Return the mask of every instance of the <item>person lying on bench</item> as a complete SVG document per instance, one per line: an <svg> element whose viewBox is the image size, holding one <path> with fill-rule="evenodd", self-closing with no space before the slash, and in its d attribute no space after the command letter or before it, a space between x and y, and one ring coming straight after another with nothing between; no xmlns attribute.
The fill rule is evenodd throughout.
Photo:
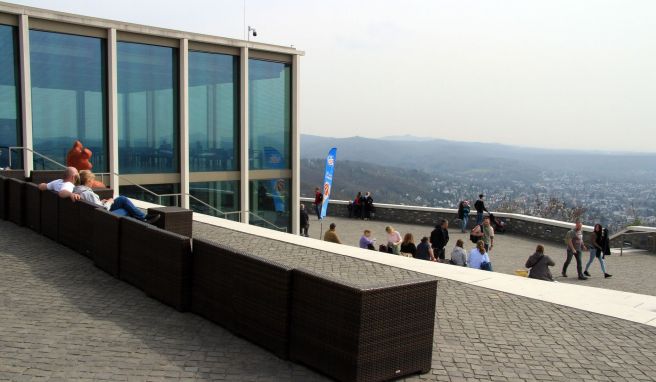
<svg viewBox="0 0 656 382"><path fill-rule="evenodd" d="M80 199L80 195L74 194L74 189L75 185L79 183L79 177L78 170L74 167L67 167L64 171L63 178L52 181L48 183L42 183L38 185L40 190L48 190L55 191L59 197L64 198L71 198L71 200L76 201Z"/></svg>
<svg viewBox="0 0 656 382"><path fill-rule="evenodd" d="M83 170L79 172L80 181L80 185L75 187L74 193L80 196L82 200L98 205L119 216L128 216L152 224L159 220L160 214L147 215L134 205L128 197L120 196L114 199L107 199L101 200L99 196L91 189L91 185L93 185L95 180L95 176L90 170Z"/></svg>

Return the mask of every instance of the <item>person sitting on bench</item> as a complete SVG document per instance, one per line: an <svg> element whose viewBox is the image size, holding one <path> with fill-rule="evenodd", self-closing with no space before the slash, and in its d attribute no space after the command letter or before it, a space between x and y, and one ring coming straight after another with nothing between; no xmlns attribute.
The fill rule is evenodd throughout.
<svg viewBox="0 0 656 382"><path fill-rule="evenodd" d="M79 183L79 177L78 170L74 167L66 167L64 171L63 178L52 181L48 183L42 183L38 185L39 189L44 191L49 190L53 191L57 193L59 197L64 198L70 198L74 201L79 200L80 196L74 193L75 185Z"/></svg>
<svg viewBox="0 0 656 382"><path fill-rule="evenodd" d="M99 196L91 189L91 185L94 184L95 176L90 170L84 170L79 172L80 181L80 185L75 187L74 193L79 195L82 200L98 205L119 216L129 216L142 221L152 224L159 220L160 216L159 214L151 215L148 216L133 204L131 200L124 196L119 196L114 199L107 199L101 200Z"/></svg>

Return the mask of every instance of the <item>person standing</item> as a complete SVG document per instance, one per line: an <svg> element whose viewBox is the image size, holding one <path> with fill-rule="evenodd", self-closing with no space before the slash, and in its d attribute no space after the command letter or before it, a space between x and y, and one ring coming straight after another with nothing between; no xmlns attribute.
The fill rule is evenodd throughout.
<svg viewBox="0 0 656 382"><path fill-rule="evenodd" d="M588 271L590 266L593 262L596 257L600 261L601 268L605 278L609 278L613 276L606 272L606 266L605 261L602 256L603 254L603 232L601 224L595 224L594 229L591 235L590 240L590 256L589 260L586 265L584 273L585 276L590 277L590 275Z"/></svg>
<svg viewBox="0 0 656 382"><path fill-rule="evenodd" d="M318 220L321 220L321 212L323 201L323 195L319 187L315 187L315 198L314 202L315 210Z"/></svg>
<svg viewBox="0 0 656 382"><path fill-rule="evenodd" d="M603 252L602 259L606 259L604 258L611 255L610 238L610 237L608 228L603 228L602 241L602 250Z"/></svg>
<svg viewBox="0 0 656 382"><path fill-rule="evenodd" d="M551 273L548 266L555 266L555 262L549 257L544 254L544 247L541 245L537 245L535 253L528 258L525 265L526 268L530 268L530 271L528 277L547 281L554 281Z"/></svg>
<svg viewBox="0 0 656 382"><path fill-rule="evenodd" d="M370 220L372 217L374 210L374 202L370 192L366 192L365 199L365 220Z"/></svg>
<svg viewBox="0 0 656 382"><path fill-rule="evenodd" d="M362 207L362 193L358 192L354 198L353 202L353 206L354 216L356 219L361 217L363 205Z"/></svg>
<svg viewBox="0 0 656 382"><path fill-rule="evenodd" d="M490 218L489 216L484 218L483 223L482 229L483 235L482 239L485 244L485 248L487 252L491 252L494 246L494 229L491 224Z"/></svg>
<svg viewBox="0 0 656 382"><path fill-rule="evenodd" d="M474 207L475 208L477 212L477 216L476 225L480 225L483 221L484 211L489 212L485 206L484 200L485 196L484 194L479 194L479 199L475 202Z"/></svg>
<svg viewBox="0 0 656 382"><path fill-rule="evenodd" d="M325 232L324 237L324 241L331 242L339 244L341 244L341 241L338 236L336 232L336 225L335 223L331 223L329 227L329 230Z"/></svg>
<svg viewBox="0 0 656 382"><path fill-rule="evenodd" d="M469 216L471 209L469 202L466 200L462 201L461 201L459 206L458 213L458 218L461 219L461 232L465 234L468 224Z"/></svg>
<svg viewBox="0 0 656 382"><path fill-rule="evenodd" d="M309 217L304 204L300 204L300 235L302 236L309 237L308 231L309 229Z"/></svg>
<svg viewBox="0 0 656 382"><path fill-rule="evenodd" d="M575 228L567 232L565 236L565 243L567 246L567 257L562 269L562 276L567 278L567 269L573 257L575 258L576 262L577 272L579 280L587 280L587 278L582 272L582 268L581 259L582 251L587 250L587 248L583 242L582 225L581 221L578 218L575 223Z"/></svg>
<svg viewBox="0 0 656 382"><path fill-rule="evenodd" d="M439 262L445 263L445 247L449 240L448 225L448 221L445 219L441 219L439 223L435 227L435 228L431 233L430 241L433 249L434 255L437 259L438 263Z"/></svg>

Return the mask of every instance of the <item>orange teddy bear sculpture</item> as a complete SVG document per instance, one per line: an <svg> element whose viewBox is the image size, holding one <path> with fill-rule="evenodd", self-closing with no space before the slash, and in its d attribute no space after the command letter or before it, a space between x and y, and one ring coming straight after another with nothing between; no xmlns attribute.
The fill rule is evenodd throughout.
<svg viewBox="0 0 656 382"><path fill-rule="evenodd" d="M93 153L87 148L83 147L82 143L78 140L76 140L73 145L73 146L68 152L66 158L66 162L67 166L75 167L78 171L87 170L91 170L93 166L90 162L90 159ZM91 188L107 188L101 181L94 180Z"/></svg>

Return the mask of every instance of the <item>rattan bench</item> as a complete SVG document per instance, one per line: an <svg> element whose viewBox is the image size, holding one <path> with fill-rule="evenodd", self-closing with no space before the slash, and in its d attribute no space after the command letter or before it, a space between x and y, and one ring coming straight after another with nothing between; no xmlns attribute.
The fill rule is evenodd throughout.
<svg viewBox="0 0 656 382"><path fill-rule="evenodd" d="M120 227L122 219L120 216L113 214L102 208L95 208L92 213L92 218L94 222L93 229L93 241L92 258L95 265L116 278L120 278Z"/></svg>
<svg viewBox="0 0 656 382"><path fill-rule="evenodd" d="M5 177L0 175L0 219L6 220L7 218L7 207L8 201L7 186L8 186L7 179L9 179Z"/></svg>
<svg viewBox="0 0 656 382"><path fill-rule="evenodd" d="M7 181L8 184L7 189L8 201L7 210L8 220L20 226L24 225L24 190L25 182L21 180L12 178Z"/></svg>
<svg viewBox="0 0 656 382"><path fill-rule="evenodd" d="M25 194L25 225L36 232L41 233L41 191L35 183L26 183L24 192Z"/></svg>
<svg viewBox="0 0 656 382"><path fill-rule="evenodd" d="M41 233L45 236L53 240L58 241L58 216L59 196L53 191L46 190L46 191L41 192Z"/></svg>
<svg viewBox="0 0 656 382"><path fill-rule="evenodd" d="M95 221L94 217L95 215L94 210L100 207L93 203L82 200L77 202L79 210L78 241L78 251L87 257L92 258L92 254L94 246L94 233Z"/></svg>
<svg viewBox="0 0 656 382"><path fill-rule="evenodd" d="M62 244L74 250L79 252L80 232L79 233L80 221L80 203L74 202L69 198L64 198L58 197L58 217L57 221L58 227L58 241Z"/></svg>
<svg viewBox="0 0 656 382"><path fill-rule="evenodd" d="M192 311L236 333L269 350L285 360L288 356L291 279L292 267L287 266L258 257L239 252L229 247L202 240L193 240Z"/></svg>

